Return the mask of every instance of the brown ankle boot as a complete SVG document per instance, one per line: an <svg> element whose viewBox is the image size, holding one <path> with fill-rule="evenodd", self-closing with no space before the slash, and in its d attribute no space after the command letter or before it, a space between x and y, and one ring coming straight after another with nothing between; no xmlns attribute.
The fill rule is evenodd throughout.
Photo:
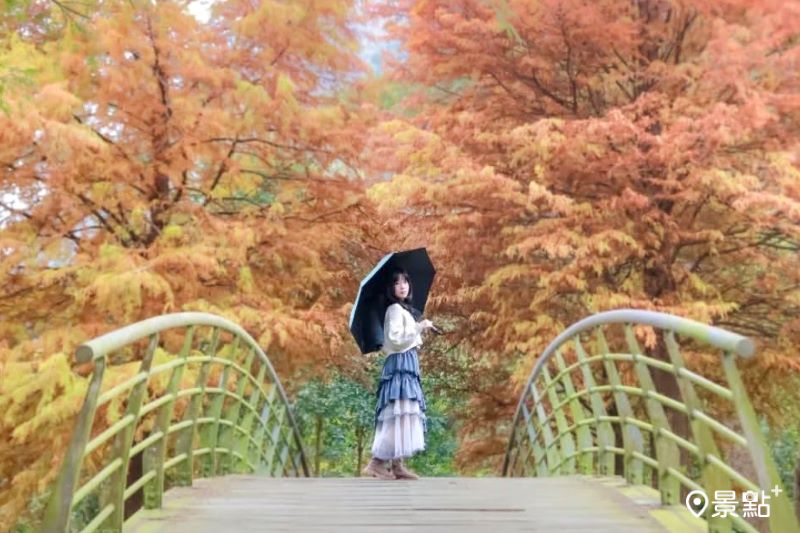
<svg viewBox="0 0 800 533"><path fill-rule="evenodd" d="M402 459L393 460L392 471L396 479L403 479L416 480L420 477L412 471L407 469L404 464Z"/></svg>
<svg viewBox="0 0 800 533"><path fill-rule="evenodd" d="M386 469L386 461L384 461L373 457L362 471L363 475L374 477L385 480L392 480L396 479L394 474Z"/></svg>

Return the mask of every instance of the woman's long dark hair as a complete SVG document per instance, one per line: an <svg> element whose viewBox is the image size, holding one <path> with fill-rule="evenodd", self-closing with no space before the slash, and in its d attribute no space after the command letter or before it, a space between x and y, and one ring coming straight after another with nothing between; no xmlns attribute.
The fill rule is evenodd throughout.
<svg viewBox="0 0 800 533"><path fill-rule="evenodd" d="M395 303L399 304L405 309L410 312L415 320L419 320L423 314L413 306L413 287L411 279L407 272L402 269L398 269L393 271L387 282L385 294L387 301L387 307ZM401 300L396 297L394 291L394 284L403 277L409 284L409 291L408 295L405 299Z"/></svg>

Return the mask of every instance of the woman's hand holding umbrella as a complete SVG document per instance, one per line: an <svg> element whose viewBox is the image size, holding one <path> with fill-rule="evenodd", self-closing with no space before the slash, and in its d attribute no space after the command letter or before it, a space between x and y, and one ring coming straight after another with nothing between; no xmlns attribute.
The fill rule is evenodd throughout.
<svg viewBox="0 0 800 533"><path fill-rule="evenodd" d="M429 329L433 330L436 334L441 335L444 333L444 332L434 325L430 320L426 319L425 319L420 322L421 327L424 329Z"/></svg>

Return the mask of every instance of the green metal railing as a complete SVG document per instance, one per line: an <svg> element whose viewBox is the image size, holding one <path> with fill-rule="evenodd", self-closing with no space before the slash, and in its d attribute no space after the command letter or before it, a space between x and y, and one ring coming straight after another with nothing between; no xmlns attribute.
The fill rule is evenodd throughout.
<svg viewBox="0 0 800 533"><path fill-rule="evenodd" d="M194 477L206 477L236 472L251 472L269 476L309 475L302 441L283 389L265 353L241 327L218 316L201 313L177 313L144 320L89 341L77 349L77 360L82 363L94 362L93 374L54 490L46 509L42 532L59 533L69 530L72 511L90 496L95 499L94 511L81 531L120 531L125 521L125 503L136 494L146 508L160 508L166 487L191 485ZM114 355L122 353L141 361L138 372L120 383L106 384ZM141 476L130 468L134 459L141 465ZM160 347L162 341L175 347L173 353ZM115 403L125 411L113 416Z"/></svg>
<svg viewBox="0 0 800 533"><path fill-rule="evenodd" d="M754 342L737 334L672 315L646 311L620 310L596 314L569 327L548 346L536 363L518 405L503 467L503 476L543 476L581 474L615 475L620 472L629 484L648 484L659 488L662 505L684 505L680 491L703 490L711 502L718 490L757 491L759 496L782 484L738 371L736 359L754 355ZM800 530L786 491L770 497L769 527L775 533ZM756 531L738 508L737 517L713 517L714 507L709 503L704 513L710 531ZM684 357L678 343L688 344L692 353L708 347L722 352L699 366L712 367L712 377L704 376L688 368L698 355ZM754 481L725 460L737 446L745 449L755 473ZM655 387L654 372L664 372L677 382L680 398L669 397ZM643 350L635 333L650 333L651 354ZM681 416L688 426L687 435L675 426ZM715 412L730 412L720 421L709 414L712 406ZM619 351L609 346L624 346Z"/></svg>

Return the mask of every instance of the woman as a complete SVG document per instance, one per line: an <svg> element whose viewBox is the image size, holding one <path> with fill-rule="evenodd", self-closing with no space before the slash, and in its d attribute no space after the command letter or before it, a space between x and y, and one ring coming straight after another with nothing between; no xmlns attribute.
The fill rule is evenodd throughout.
<svg viewBox="0 0 800 533"><path fill-rule="evenodd" d="M383 352L387 354L378 388L374 439L372 447L372 458L363 471L364 474L383 479L419 479L417 475L405 467L403 460L424 449L425 413L425 401L421 385L417 348L422 344L421 332L434 326L429 320L416 321L420 316L419 311L412 307L412 293L411 281L406 271L398 270L393 273L387 288L386 295L390 304L385 312ZM387 468L391 461L391 472Z"/></svg>

